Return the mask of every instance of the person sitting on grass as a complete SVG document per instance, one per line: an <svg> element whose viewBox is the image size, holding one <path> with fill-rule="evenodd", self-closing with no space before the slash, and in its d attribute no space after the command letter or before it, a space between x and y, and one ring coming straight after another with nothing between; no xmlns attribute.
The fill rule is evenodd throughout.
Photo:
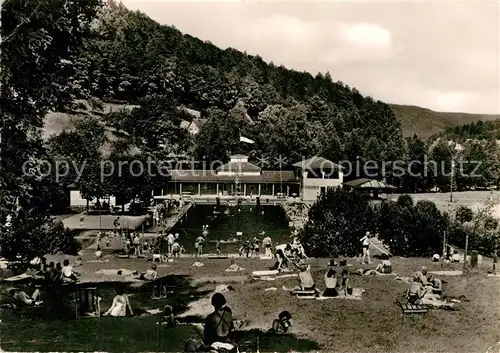
<svg viewBox="0 0 500 353"><path fill-rule="evenodd" d="M230 266L224 271L227 272L234 272L244 270L242 267L237 264L236 264L234 259L231 259L230 264Z"/></svg>
<svg viewBox="0 0 500 353"><path fill-rule="evenodd" d="M142 280L150 281L154 281L158 278L157 267L155 264L152 264L150 269L143 273L142 272L139 278Z"/></svg>
<svg viewBox="0 0 500 353"><path fill-rule="evenodd" d="M418 276L418 281L425 287L429 285L428 281L427 280L427 275L428 271L427 267L423 266L420 271L418 271L413 275Z"/></svg>
<svg viewBox="0 0 500 353"><path fill-rule="evenodd" d="M165 305L163 312L163 316L161 319L161 324L167 327L171 327L176 325L176 322L175 317L173 313L173 309L172 306L169 305Z"/></svg>
<svg viewBox="0 0 500 353"><path fill-rule="evenodd" d="M443 288L442 284L442 280L436 277L432 274L429 274L427 278L427 281L428 283L431 287L432 291L438 293L442 292L442 288Z"/></svg>
<svg viewBox="0 0 500 353"><path fill-rule="evenodd" d="M289 331L292 325L290 321L292 318L291 314L287 311L284 311L280 312L277 319L273 320L272 326L269 332L279 334L287 334Z"/></svg>
<svg viewBox="0 0 500 353"><path fill-rule="evenodd" d="M111 306L104 314L104 316L122 317L126 316L127 308L129 309L131 315L134 316L133 311L129 301L128 295L124 294L124 291L122 287L117 287L116 290L117 295L114 298Z"/></svg>
<svg viewBox="0 0 500 353"><path fill-rule="evenodd" d="M18 306L30 307L37 306L38 306L43 302L41 301L37 301L40 296L40 291L37 287L31 296L28 296L25 291L13 289L12 287L9 291L12 299L12 306L13 304L15 310Z"/></svg>
<svg viewBox="0 0 500 353"><path fill-rule="evenodd" d="M209 346L216 342L227 343L233 344L232 343L229 338L230 333L234 330L234 326L232 312L230 308L226 306L226 299L222 293L215 293L212 297L211 302L214 307L214 312L206 317L204 327L204 345Z"/></svg>
<svg viewBox="0 0 500 353"><path fill-rule="evenodd" d="M54 262L50 262L47 266L45 274L45 281L48 283L52 282L55 275L55 264Z"/></svg>
<svg viewBox="0 0 500 353"><path fill-rule="evenodd" d="M53 282L58 282L62 281L62 266L60 262L58 262L55 267L54 271L51 277Z"/></svg>
<svg viewBox="0 0 500 353"><path fill-rule="evenodd" d="M348 269L344 269L341 274L342 278L341 284L340 286L341 290L344 294L344 296L351 295L353 291L351 286L350 283L349 274L347 270Z"/></svg>
<svg viewBox="0 0 500 353"><path fill-rule="evenodd" d="M77 281L77 277L79 274L74 271L72 266L70 264L68 259L63 260L63 266L61 270L62 278L63 282L68 283Z"/></svg>
<svg viewBox="0 0 500 353"><path fill-rule="evenodd" d="M382 262L378 264L376 268L375 267L375 271L380 272L378 273L388 274L392 273L392 265L389 256L386 254L382 254L381 256Z"/></svg>
<svg viewBox="0 0 500 353"><path fill-rule="evenodd" d="M299 271L299 277L300 285L293 288L294 289L289 289L283 286L283 290L287 290L292 292L299 291L313 291L317 294L319 294L316 288L315 283L310 271L311 270L310 265L306 264L303 260L300 260L299 263L291 262Z"/></svg>
<svg viewBox="0 0 500 353"><path fill-rule="evenodd" d="M337 276L337 272L333 267L335 266L335 262L331 260L329 265L330 267L329 269L325 274L324 280L326 289L325 290L323 294L324 297L334 297L338 296L337 285L338 285Z"/></svg>
<svg viewBox="0 0 500 353"><path fill-rule="evenodd" d="M408 303L413 304L422 304L422 298L427 294L427 290L426 290L421 282L421 278L420 277L416 272L413 276L413 280L405 294Z"/></svg>

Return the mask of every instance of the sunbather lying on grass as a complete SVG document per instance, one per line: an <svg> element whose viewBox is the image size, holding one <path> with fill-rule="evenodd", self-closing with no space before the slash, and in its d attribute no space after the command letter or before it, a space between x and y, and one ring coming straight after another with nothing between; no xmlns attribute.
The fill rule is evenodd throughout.
<svg viewBox="0 0 500 353"><path fill-rule="evenodd" d="M17 290L13 288L9 291L12 299L12 303L15 307L19 306L23 306L27 307L36 306L40 305L42 302L37 300L38 299L40 295L40 291L38 288L34 290L33 294L30 296L27 295L27 293L21 290Z"/></svg>
<svg viewBox="0 0 500 353"><path fill-rule="evenodd" d="M142 272L139 278L142 280L151 281L157 280L156 279L158 278L158 274L156 270L157 268L158 267L154 264L152 264L150 269L143 273Z"/></svg>

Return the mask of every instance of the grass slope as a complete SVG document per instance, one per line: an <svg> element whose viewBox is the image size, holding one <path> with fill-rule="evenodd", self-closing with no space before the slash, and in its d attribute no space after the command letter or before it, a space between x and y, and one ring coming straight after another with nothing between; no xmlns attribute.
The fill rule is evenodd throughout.
<svg viewBox="0 0 500 353"><path fill-rule="evenodd" d="M391 104L390 105L396 117L401 124L404 136L411 136L416 133L419 137L429 137L434 134L442 131L447 128L474 122L481 120L488 121L500 119L500 115L479 114L475 114L452 112L437 112L421 107L405 105Z"/></svg>
<svg viewBox="0 0 500 353"><path fill-rule="evenodd" d="M256 327L269 328L274 317L282 310L291 311L293 318L293 332L296 337L285 342L261 343L261 351L316 351L315 344L323 352L475 352L484 352L491 346L500 341L500 302L498 298L500 283L499 278L487 278L484 274L486 269L491 267L491 260L487 259L480 270L467 280L463 276L445 277L445 295L452 297L465 296L467 300L458 305L459 311L432 310L425 316L402 319L400 309L394 302L408 286L391 277L351 276L352 286L366 289L361 301L336 299L327 301L299 300L281 291L281 285L293 286L298 281L294 278L270 282L259 281L232 284L235 290L227 293L228 305L232 308L235 318L250 321L248 329ZM53 319L39 320L29 316L20 318L3 309L0 326L2 349L9 351L109 351L116 352L181 351L185 340L194 335L193 329L188 327L157 331L156 317L100 318L62 321ZM162 275L173 272L178 276L187 274L192 286L195 280L204 277L228 277L233 274L224 272L230 260L202 260L205 266L197 268L191 266L194 259L183 258L158 271ZM432 263L427 259L407 258L393 258L393 270L406 277L424 264L432 271L440 269L439 264ZM83 267L91 272L101 268L124 268L143 270L149 266L145 261L112 259L108 264L85 263ZM130 292L133 309L162 307L163 303L147 300L147 293ZM328 259L310 260L313 274L320 289L324 288L323 279ZM237 274L247 274L254 270L267 268L273 261L242 259L236 261L247 270ZM110 305L113 292L101 291L103 298L102 309L106 310ZM182 296L171 297L166 301L182 301L181 306L185 307L186 301L194 293L190 291ZM216 283L208 283L197 287L196 291L214 290ZM461 268L460 264L446 266L445 270L457 270ZM353 266L348 268L353 271L359 267L355 260L348 260ZM278 291L263 291L269 287L277 287ZM189 300L197 300L195 295Z"/></svg>

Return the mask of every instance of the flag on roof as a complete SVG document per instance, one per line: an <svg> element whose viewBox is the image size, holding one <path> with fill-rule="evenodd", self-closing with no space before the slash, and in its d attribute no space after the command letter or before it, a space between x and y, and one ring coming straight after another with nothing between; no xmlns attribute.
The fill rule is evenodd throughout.
<svg viewBox="0 0 500 353"><path fill-rule="evenodd" d="M254 144L255 142L255 141L248 138L244 137L240 135L240 142L246 142L244 143Z"/></svg>

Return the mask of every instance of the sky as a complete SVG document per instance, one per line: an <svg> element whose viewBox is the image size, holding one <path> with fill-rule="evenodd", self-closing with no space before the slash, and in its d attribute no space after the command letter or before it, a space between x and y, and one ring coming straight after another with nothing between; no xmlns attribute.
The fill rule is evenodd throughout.
<svg viewBox="0 0 500 353"><path fill-rule="evenodd" d="M491 1L443 2L432 1L380 2L328 1L276 2L272 1L176 2L165 0L121 0L127 8L143 12L161 24L172 25L183 32L213 43L223 49L230 47L255 55L259 55L266 61L292 69L309 72L314 75L319 72L330 72L334 81L341 81L365 94L389 103L415 105L438 111L446 111L491 114L500 114L500 3Z"/></svg>

